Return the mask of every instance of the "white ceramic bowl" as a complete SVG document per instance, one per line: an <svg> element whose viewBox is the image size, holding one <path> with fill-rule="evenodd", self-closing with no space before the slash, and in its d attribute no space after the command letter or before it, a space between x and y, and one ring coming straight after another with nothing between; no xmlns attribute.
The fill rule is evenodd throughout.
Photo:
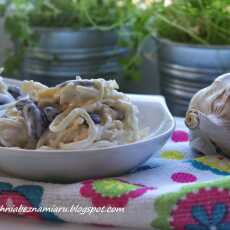
<svg viewBox="0 0 230 230"><path fill-rule="evenodd" d="M0 150L0 170L14 176L33 180L59 182L71 182L89 178L94 178L120 175L127 172L145 161L149 158L156 152L160 150L167 140L173 131L175 124L174 120L167 107L164 98L159 96L130 95L131 99L138 107L140 111L140 119L141 127L150 127L150 135L146 138L135 143L101 149L76 151L72 150L24 150L1 147Z"/></svg>

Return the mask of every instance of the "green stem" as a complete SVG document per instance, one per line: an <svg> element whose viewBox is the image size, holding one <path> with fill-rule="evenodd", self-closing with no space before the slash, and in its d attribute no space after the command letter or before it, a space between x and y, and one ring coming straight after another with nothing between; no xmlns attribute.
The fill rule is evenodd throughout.
<svg viewBox="0 0 230 230"><path fill-rule="evenodd" d="M122 25L122 21L120 21L109 26L99 26L93 19L90 15L88 11L84 5L83 5L82 9L83 9L86 16L89 21L95 28L99 30L106 31L112 30L116 28L117 28Z"/></svg>
<svg viewBox="0 0 230 230"><path fill-rule="evenodd" d="M186 33L190 36L195 40L201 43L201 44L208 45L208 42L205 40L204 40L198 36L194 34L194 33L180 25L176 24L173 22L169 20L165 17L161 15L156 16L163 21L171 26L172 26Z"/></svg>

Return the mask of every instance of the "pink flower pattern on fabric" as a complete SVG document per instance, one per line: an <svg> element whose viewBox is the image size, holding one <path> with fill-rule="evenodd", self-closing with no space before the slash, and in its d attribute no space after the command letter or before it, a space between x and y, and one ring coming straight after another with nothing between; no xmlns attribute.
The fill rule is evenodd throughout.
<svg viewBox="0 0 230 230"><path fill-rule="evenodd" d="M194 175L190 173L182 172L176 172L178 173L173 173L171 177L171 178L174 182L181 183L188 183L195 182L197 179L198 178Z"/></svg>
<svg viewBox="0 0 230 230"><path fill-rule="evenodd" d="M215 188L203 188L198 191L189 193L184 197L178 201L177 205L173 209L171 213L170 225L173 230L178 230L185 229L183 230L198 229L226 229L230 229L230 213L228 212L230 205L230 197L229 190L225 189Z"/></svg>
<svg viewBox="0 0 230 230"><path fill-rule="evenodd" d="M38 213L32 211L24 212L23 209L20 213L20 207L28 208L33 208L33 206L25 197L18 193L14 192L5 192L0 195L0 206L8 210L5 214L15 215L20 216L29 217L33 219L40 220L42 219ZM19 210L19 212L13 212L13 208L18 208ZM12 208L12 212L11 210Z"/></svg>
<svg viewBox="0 0 230 230"><path fill-rule="evenodd" d="M89 180L83 182L83 185L80 190L80 194L84 197L89 198L91 199L93 206L98 207L108 206L115 207L125 207L130 199L133 199L141 196L149 190L151 190L154 188L144 186L144 185L130 183L123 180L111 178L107 179Z"/></svg>
<svg viewBox="0 0 230 230"><path fill-rule="evenodd" d="M172 141L177 142L188 142L189 140L189 136L187 132L182 130L178 130L174 131L171 137Z"/></svg>

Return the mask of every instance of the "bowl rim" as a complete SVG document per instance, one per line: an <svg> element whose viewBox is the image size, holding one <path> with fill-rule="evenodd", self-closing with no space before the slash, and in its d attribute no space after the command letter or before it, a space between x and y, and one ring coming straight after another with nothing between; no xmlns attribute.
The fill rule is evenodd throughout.
<svg viewBox="0 0 230 230"><path fill-rule="evenodd" d="M167 105L163 96L153 95L132 94L125 94L132 98L138 98L139 100L147 98L150 100L151 98L153 99L154 103L156 103L160 104L165 112L167 119L167 121L170 121L171 123L169 128L163 132L156 135L154 135L154 132L149 135L146 137L135 142L112 146L100 148L88 149L76 149L78 150L72 149L24 149L13 147L0 147L0 150L10 150L9 152L13 153L17 152L26 153L43 153L41 154L49 153L53 154L54 153L74 153L78 154L82 152L87 153L98 151L114 150L122 148L127 148L127 147L146 143L154 139L158 139L168 134L172 133L175 128L176 124L175 120L170 111ZM159 99L155 101L154 100L154 98L160 98L160 101Z"/></svg>

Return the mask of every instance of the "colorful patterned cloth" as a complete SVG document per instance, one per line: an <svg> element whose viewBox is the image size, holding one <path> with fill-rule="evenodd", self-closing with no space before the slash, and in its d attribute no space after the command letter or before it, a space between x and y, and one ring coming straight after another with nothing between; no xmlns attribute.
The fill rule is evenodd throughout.
<svg viewBox="0 0 230 230"><path fill-rule="evenodd" d="M111 207L124 208L124 213L101 213L85 214L64 212L56 213L48 211L41 213L34 212L20 213L20 215L41 220L48 220L64 222L85 223L103 226L116 226L169 230L230 230L230 160L220 155L204 156L194 153L189 146L189 139L187 130L184 125L182 119L177 119L177 127L171 138L161 151L157 153L147 162L133 170L129 174L115 178L109 178L83 181L79 183L64 185L59 184L39 183L4 177L0 177L0 206L7 207L18 207L22 205L26 207L70 207L74 204L83 207Z"/></svg>

